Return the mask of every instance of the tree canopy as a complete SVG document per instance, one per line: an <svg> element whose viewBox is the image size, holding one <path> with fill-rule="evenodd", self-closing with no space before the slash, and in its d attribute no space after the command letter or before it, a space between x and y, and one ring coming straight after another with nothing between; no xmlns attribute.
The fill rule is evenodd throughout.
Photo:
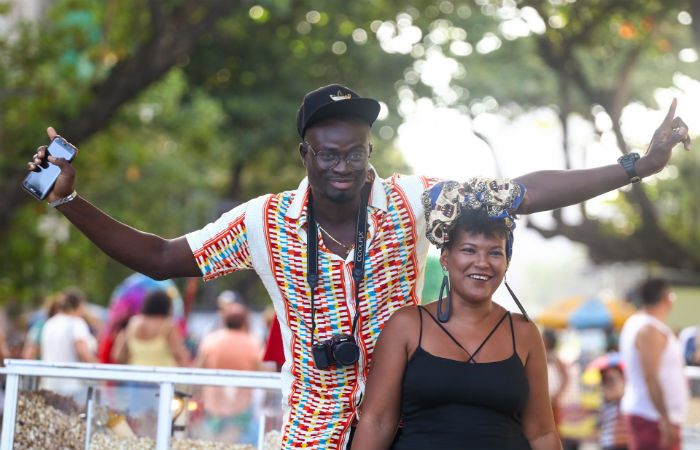
<svg viewBox="0 0 700 450"><path fill-rule="evenodd" d="M187 0L57 0L34 17L17 17L18 2L0 4L0 174L0 232L5 243L0 251L0 298L33 301L67 284L80 284L96 302L106 303L110 290L130 272L100 253L54 210L28 196L20 187L26 163L37 146L45 142L44 127L51 125L82 149L75 160L79 192L118 219L140 229L172 238L203 225L227 207L262 193L295 188L304 173L299 160L294 119L302 94L321 85L337 81L383 102L382 115L373 129L376 148L371 161L381 174L409 171L394 140L408 102L424 97L475 117L486 110L512 120L536 107L555 108L562 124L566 166L576 168L567 132L572 116L594 123L602 116L609 118L611 128L593 127L601 138L612 134L619 152L645 151L622 131L624 107L637 103L656 109L655 89L680 85L684 77L699 80L697 62L700 19L688 0L639 2L603 0L590 2L540 1L383 1L362 2ZM614 203L622 221L595 218L581 205L581 221L570 224L556 211L552 229L529 223L544 236L561 235L587 246L594 261L651 261L670 267L700 270L700 181L695 143L692 155L675 155L667 175L625 191ZM443 83L433 83L428 75L434 57L450 60L450 72L435 74ZM232 280L254 290L252 279L242 274Z"/></svg>

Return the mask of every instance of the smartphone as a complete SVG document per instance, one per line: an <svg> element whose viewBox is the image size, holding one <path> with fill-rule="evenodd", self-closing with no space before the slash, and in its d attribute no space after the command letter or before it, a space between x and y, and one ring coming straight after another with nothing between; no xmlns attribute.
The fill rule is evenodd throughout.
<svg viewBox="0 0 700 450"><path fill-rule="evenodd" d="M24 179L22 187L39 200L43 200L53 187L60 173L60 168L52 163L48 161L48 156L51 155L58 158L63 158L70 162L78 152L77 148L59 136L52 140L46 151L42 162Z"/></svg>

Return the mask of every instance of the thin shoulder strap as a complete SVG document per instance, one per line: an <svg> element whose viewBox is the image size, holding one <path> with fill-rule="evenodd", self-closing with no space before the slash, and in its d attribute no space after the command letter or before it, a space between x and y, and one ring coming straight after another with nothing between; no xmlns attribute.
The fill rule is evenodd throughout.
<svg viewBox="0 0 700 450"><path fill-rule="evenodd" d="M516 349L516 345L515 340L513 323L512 316L510 313L510 311L508 311L508 315L510 323L511 333L512 337L513 349L514 353L517 353Z"/></svg>
<svg viewBox="0 0 700 450"><path fill-rule="evenodd" d="M493 328L486 338L485 338L476 350L471 356L470 360L472 360L493 334L498 328L505 318L510 315L509 311L506 311L506 312L499 321ZM511 325L512 327L512 323L511 321Z"/></svg>
<svg viewBox="0 0 700 450"><path fill-rule="evenodd" d="M473 356L454 338L438 320L434 317L430 311L426 308L425 311L437 325L449 336L451 340L457 344L469 357L468 361L473 359Z"/></svg>
<svg viewBox="0 0 700 450"><path fill-rule="evenodd" d="M417 305L417 307L419 314L420 327L419 330L419 338L418 347L422 346L421 345L422 339L422 307L421 305Z"/></svg>

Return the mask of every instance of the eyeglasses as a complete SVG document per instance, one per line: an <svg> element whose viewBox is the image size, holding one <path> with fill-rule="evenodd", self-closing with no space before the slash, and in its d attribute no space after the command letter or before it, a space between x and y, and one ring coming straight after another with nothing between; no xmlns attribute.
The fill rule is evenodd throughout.
<svg viewBox="0 0 700 450"><path fill-rule="evenodd" d="M328 170L337 166L341 159L341 157L337 153L325 150L315 151L311 144L305 141L304 144L310 149L316 160L320 168L324 170ZM354 170L360 170L365 169L370 155L364 151L352 151L343 158L349 167Z"/></svg>

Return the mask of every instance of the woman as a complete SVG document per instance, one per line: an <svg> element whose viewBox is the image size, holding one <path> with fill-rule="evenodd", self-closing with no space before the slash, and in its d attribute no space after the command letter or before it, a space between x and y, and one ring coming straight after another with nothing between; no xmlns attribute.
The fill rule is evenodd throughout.
<svg viewBox="0 0 700 450"><path fill-rule="evenodd" d="M158 290L150 293L144 300L141 313L134 316L130 319L126 327L116 338L113 347L113 358L116 362L137 365L160 366L191 366L191 358L180 333L171 317L172 306L170 296L164 291Z"/></svg>
<svg viewBox="0 0 700 450"><path fill-rule="evenodd" d="M447 297L424 306L407 306L396 312L385 325L377 343L352 449L500 449L562 449L555 428L548 396L546 358L538 328L524 315L511 313L492 301L492 296L504 278L511 257L513 221L510 212L516 209L524 194L524 187L512 182L499 183L476 179L464 184L453 182L440 183L423 194L429 239L442 250L440 261L450 280ZM400 418L404 424L397 435Z"/></svg>
<svg viewBox="0 0 700 450"><path fill-rule="evenodd" d="M542 333L548 370L548 386L550 401L557 430L562 419L561 406L564 393L568 387L569 379L567 366L559 357L556 352L557 342L557 338L555 332L550 329L544 329Z"/></svg>
<svg viewBox="0 0 700 450"><path fill-rule="evenodd" d="M54 316L61 308L59 295L55 295L49 297L44 304L43 308L46 312L46 317L41 318L33 323L28 330L25 342L22 351L22 358L31 360L40 359L41 334L46 321Z"/></svg>

